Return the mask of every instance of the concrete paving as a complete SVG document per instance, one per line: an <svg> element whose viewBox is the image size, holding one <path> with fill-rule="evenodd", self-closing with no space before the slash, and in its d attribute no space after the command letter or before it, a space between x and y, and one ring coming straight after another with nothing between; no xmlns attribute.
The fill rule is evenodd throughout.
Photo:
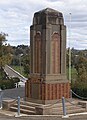
<svg viewBox="0 0 87 120"><path fill-rule="evenodd" d="M0 114L0 120L67 120L65 119L70 120L78 120L76 119L81 120L87 120L87 115L75 116L73 116L68 118L64 118L57 116L33 116L23 117L19 117L15 118L17 117L8 116L4 116Z"/></svg>
<svg viewBox="0 0 87 120"><path fill-rule="evenodd" d="M28 115L22 114L19 116L18 117L16 112L7 111L3 110L0 110L0 120L67 120L65 119L70 120L78 120L76 119L81 120L87 120L87 112L76 114L69 114L69 117L65 117L56 115Z"/></svg>

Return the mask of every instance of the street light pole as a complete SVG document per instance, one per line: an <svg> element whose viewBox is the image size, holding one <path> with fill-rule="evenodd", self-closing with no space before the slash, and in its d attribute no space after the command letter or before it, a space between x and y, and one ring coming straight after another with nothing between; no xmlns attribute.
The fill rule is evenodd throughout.
<svg viewBox="0 0 87 120"><path fill-rule="evenodd" d="M22 75L22 69L21 62L21 58L23 55L24 54L20 54L19 56L20 68L20 72Z"/></svg>
<svg viewBox="0 0 87 120"><path fill-rule="evenodd" d="M70 17L70 23L69 34L70 34L69 37L69 80L71 84L71 50L70 46L71 34L71 13L69 13Z"/></svg>

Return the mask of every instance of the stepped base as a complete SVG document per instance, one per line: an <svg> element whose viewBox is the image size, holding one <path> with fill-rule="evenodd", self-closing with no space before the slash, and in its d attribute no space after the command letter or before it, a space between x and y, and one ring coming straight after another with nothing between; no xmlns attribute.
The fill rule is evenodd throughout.
<svg viewBox="0 0 87 120"><path fill-rule="evenodd" d="M63 115L63 111L62 102L61 100L59 101L56 102L58 103L51 103L50 105L50 103L46 105L34 103L33 102L21 101L20 102L20 113L31 115L36 115L34 114L41 115ZM66 112L68 116L68 114L70 114L84 112L86 112L86 109L82 106L84 105L78 105L79 101L76 100L72 101L74 100L70 101L69 99L65 99ZM16 102L14 105L11 104L10 110L13 111L17 112L18 110L18 106Z"/></svg>
<svg viewBox="0 0 87 120"><path fill-rule="evenodd" d="M63 115L63 110L62 101L59 102L55 104L42 105L36 106L36 114L41 115ZM70 114L77 113L86 112L86 108L85 110L80 104L79 106L77 101L68 102L66 101L65 105L66 109L66 113L67 115ZM69 99L68 101L70 101Z"/></svg>

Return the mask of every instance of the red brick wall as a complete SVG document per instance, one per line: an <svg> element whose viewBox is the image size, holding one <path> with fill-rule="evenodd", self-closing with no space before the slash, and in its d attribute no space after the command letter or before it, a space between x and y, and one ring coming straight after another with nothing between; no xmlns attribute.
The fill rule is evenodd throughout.
<svg viewBox="0 0 87 120"><path fill-rule="evenodd" d="M46 83L42 83L39 81L35 81L35 80L31 82L31 80L29 80L26 82L26 86L25 93L26 97L31 98L31 88L32 90L31 85L32 84L38 83L39 85L39 98L37 99L44 100L52 100L61 99L62 97L69 98L70 96L70 85L67 81L67 83L58 83L54 84L50 83L51 84ZM36 94L36 91L35 92Z"/></svg>
<svg viewBox="0 0 87 120"><path fill-rule="evenodd" d="M42 100L52 100L61 99L62 97L69 98L70 96L70 87L69 83L59 83L55 84L45 84L41 85L45 87L42 87Z"/></svg>

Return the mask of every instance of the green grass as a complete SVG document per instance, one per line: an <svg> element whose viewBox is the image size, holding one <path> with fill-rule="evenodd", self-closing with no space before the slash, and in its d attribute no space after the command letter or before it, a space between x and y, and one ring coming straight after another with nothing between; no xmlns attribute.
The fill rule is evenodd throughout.
<svg viewBox="0 0 87 120"><path fill-rule="evenodd" d="M24 69L22 65L21 67L19 66L11 66L12 68L24 76L26 77L28 76L24 73Z"/></svg>
<svg viewBox="0 0 87 120"><path fill-rule="evenodd" d="M77 72L75 68L73 67L71 71L72 75L71 73L71 76L73 80L77 78Z"/></svg>
<svg viewBox="0 0 87 120"><path fill-rule="evenodd" d="M13 69L22 74L23 70L24 72L22 65L21 67L19 66L11 66Z"/></svg>
<svg viewBox="0 0 87 120"><path fill-rule="evenodd" d="M77 72L75 68L73 66L71 69L71 77L72 81L75 81L77 78ZM69 69L67 67L67 77L69 80Z"/></svg>

